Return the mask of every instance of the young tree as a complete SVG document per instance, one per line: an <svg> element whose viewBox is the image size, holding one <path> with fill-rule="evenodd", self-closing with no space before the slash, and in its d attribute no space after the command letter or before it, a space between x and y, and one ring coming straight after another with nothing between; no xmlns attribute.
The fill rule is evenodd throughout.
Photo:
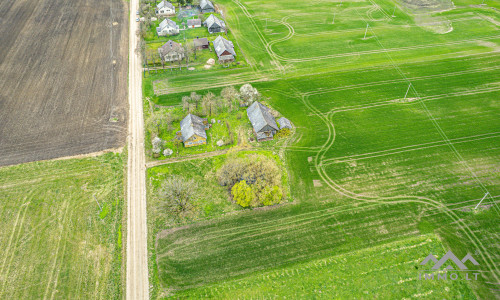
<svg viewBox="0 0 500 300"><path fill-rule="evenodd" d="M148 118L146 122L146 126L147 130L151 133L152 136L157 136L161 135L162 131L165 127L165 126L169 127L172 121L172 118L170 114L164 114L157 112L155 112Z"/></svg>
<svg viewBox="0 0 500 300"><path fill-rule="evenodd" d="M233 87L235 86L228 86L230 87L225 87L221 92L221 96L224 100L226 103L226 108L227 106L230 113L234 108L235 101L239 96L238 91Z"/></svg>
<svg viewBox="0 0 500 300"><path fill-rule="evenodd" d="M177 153L179 153L180 147L182 145L182 141L176 138L174 138L173 141L173 143L177 150Z"/></svg>
<svg viewBox="0 0 500 300"><path fill-rule="evenodd" d="M162 150L162 149L164 142L161 138L157 137L155 137L152 141L152 152L156 154L159 154Z"/></svg>
<svg viewBox="0 0 500 300"><path fill-rule="evenodd" d="M209 116L210 116L215 113L215 96L213 93L209 92L203 96L202 100L202 104L203 114Z"/></svg>
<svg viewBox="0 0 500 300"><path fill-rule="evenodd" d="M243 104L247 106L251 104L255 101L260 99L260 93L256 90L258 89L254 88L249 84L244 84L240 89L240 97L243 102Z"/></svg>
<svg viewBox="0 0 500 300"><path fill-rule="evenodd" d="M189 179L178 176L171 176L164 181L159 192L159 196L161 203L161 207L175 216L173 217L181 217L190 212L193 212L194 208L193 201L195 200L197 187L194 181Z"/></svg>
<svg viewBox="0 0 500 300"><path fill-rule="evenodd" d="M182 104L183 110L189 113L190 103L191 98L188 96L183 96L182 99Z"/></svg>
<svg viewBox="0 0 500 300"><path fill-rule="evenodd" d="M190 96L191 102L195 104L196 108L197 111L199 108L200 103L202 98L201 95L200 95L195 92L191 92Z"/></svg>

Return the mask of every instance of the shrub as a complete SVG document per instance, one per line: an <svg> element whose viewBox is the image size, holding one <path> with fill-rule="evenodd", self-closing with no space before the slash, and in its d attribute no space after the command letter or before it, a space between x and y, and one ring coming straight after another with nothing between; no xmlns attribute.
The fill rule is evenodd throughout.
<svg viewBox="0 0 500 300"><path fill-rule="evenodd" d="M252 202L255 200L256 196L254 192L251 187L247 184L245 180L244 180L237 183L232 187L231 191L234 201L243 207L247 207L251 206Z"/></svg>
<svg viewBox="0 0 500 300"><path fill-rule="evenodd" d="M292 131L288 128L284 128L280 130L275 134L276 139L277 138L285 138L289 136L290 136L291 132Z"/></svg>

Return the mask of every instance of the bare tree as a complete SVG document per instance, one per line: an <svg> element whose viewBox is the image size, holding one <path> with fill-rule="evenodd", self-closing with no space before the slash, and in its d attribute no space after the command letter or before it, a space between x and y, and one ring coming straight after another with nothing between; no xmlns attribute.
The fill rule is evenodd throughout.
<svg viewBox="0 0 500 300"><path fill-rule="evenodd" d="M192 179L189 179L178 176L172 176L167 178L159 191L159 196L162 208L176 217L181 217L188 213L193 212L194 208L193 202L195 199L197 187L195 183Z"/></svg>

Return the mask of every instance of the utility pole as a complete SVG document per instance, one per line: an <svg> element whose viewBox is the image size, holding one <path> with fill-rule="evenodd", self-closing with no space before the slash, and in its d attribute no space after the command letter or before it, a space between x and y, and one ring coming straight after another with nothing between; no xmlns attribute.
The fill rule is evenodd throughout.
<svg viewBox="0 0 500 300"><path fill-rule="evenodd" d="M409 92L410 88L412 84L410 83L408 87L407 91L405 95L404 100L406 100L406 98Z"/></svg>
<svg viewBox="0 0 500 300"><path fill-rule="evenodd" d="M395 5L393 12L392 17L395 17L395 13L396 7Z"/></svg>
<svg viewBox="0 0 500 300"><path fill-rule="evenodd" d="M363 39L366 39L366 37L369 25L367 22L367 28L366 26L365 34Z"/></svg>
<svg viewBox="0 0 500 300"><path fill-rule="evenodd" d="M332 24L335 24L335 12L333 15L333 20Z"/></svg>

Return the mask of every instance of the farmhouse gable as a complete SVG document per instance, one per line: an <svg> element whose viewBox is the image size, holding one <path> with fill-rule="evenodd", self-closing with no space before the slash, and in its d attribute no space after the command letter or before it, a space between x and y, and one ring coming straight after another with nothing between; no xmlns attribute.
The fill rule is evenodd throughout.
<svg viewBox="0 0 500 300"><path fill-rule="evenodd" d="M274 118L271 114L269 108L257 101L256 100L247 110L247 114L258 140L259 141L271 140L278 129L278 127Z"/></svg>
<svg viewBox="0 0 500 300"><path fill-rule="evenodd" d="M212 33L223 32L226 30L226 26L225 22L216 17L216 16L212 14L205 20L204 24L208 29L209 33Z"/></svg>
<svg viewBox="0 0 500 300"><path fill-rule="evenodd" d="M221 63L233 61L236 55L233 44L231 41L227 40L221 36L218 36L213 42L214 48L217 55Z"/></svg>
<svg viewBox="0 0 500 300"><path fill-rule="evenodd" d="M175 8L172 3L169 2L164 0L165 1L161 1L156 7L156 14L160 16L173 15L175 14Z"/></svg>
<svg viewBox="0 0 500 300"><path fill-rule="evenodd" d="M163 36L174 35L179 34L179 26L173 21L167 18L166 19L162 21L156 29L158 36Z"/></svg>
<svg viewBox="0 0 500 300"><path fill-rule="evenodd" d="M200 3L200 8L202 13L204 13L215 12L215 8L212 2L208 0L201 0Z"/></svg>
<svg viewBox="0 0 500 300"><path fill-rule="evenodd" d="M184 143L185 147L190 147L199 145L206 144L207 136L205 130L208 129L208 122L207 120L191 114L189 114L180 122L182 136L182 140Z"/></svg>

